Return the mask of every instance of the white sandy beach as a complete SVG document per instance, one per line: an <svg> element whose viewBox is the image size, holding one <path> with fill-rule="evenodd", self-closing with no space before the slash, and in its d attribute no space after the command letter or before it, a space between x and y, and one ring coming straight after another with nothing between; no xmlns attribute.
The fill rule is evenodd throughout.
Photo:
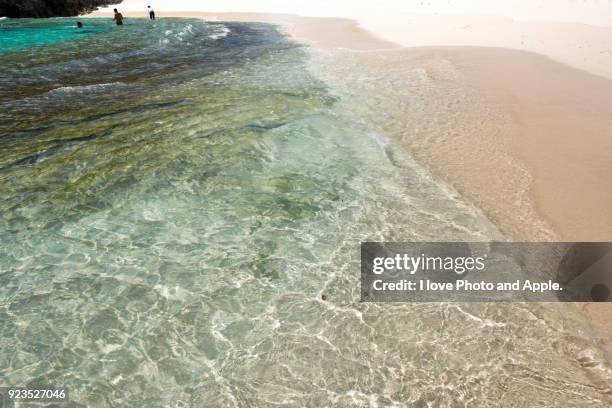
<svg viewBox="0 0 612 408"><path fill-rule="evenodd" d="M545 1L529 7L515 1L471 2L463 6L449 2L430 2L425 5L408 7L393 1L383 2L374 10L364 2L327 4L317 1L301 7L277 2L218 2L128 0L119 5L97 11L93 16L108 16L112 7L118 7L127 17L146 17L146 6L151 3L159 17L199 17L223 20L262 21L278 24L296 39L319 50L315 57L321 76L345 90L347 96L363 100L363 114L387 134L400 141L421 162L476 204L509 235L518 240L612 241L612 214L608 211L612 198L612 139L609 133L612 123L612 5L607 2L588 4L571 0ZM606 307L589 306L589 312L595 321L612 329L612 318ZM427 88L416 86L410 79L419 72L431 79ZM280 13L291 13L303 16L328 16L337 18L303 18ZM424 103L420 111L415 109L414 96Z"/></svg>

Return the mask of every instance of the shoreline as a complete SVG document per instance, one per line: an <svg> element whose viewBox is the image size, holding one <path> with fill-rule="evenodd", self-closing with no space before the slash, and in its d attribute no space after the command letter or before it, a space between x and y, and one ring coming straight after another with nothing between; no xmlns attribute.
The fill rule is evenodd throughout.
<svg viewBox="0 0 612 408"><path fill-rule="evenodd" d="M602 13L582 13L577 11L562 17L563 11L555 18L553 11L521 10L513 7L505 10L477 10L483 14L476 14L476 10L457 4L448 7L457 11L451 13L442 9L435 11L423 4L412 7L376 7L370 8L338 6L314 7L293 7L289 5L270 7L263 5L242 7L211 3L204 6L192 5L193 9L185 9L186 5L175 4L161 0L155 3L161 16L223 16L230 19L240 15L249 15L260 21L268 20L273 16L292 16L303 20L317 18L330 18L336 21L350 19L357 22L358 27L371 33L373 37L404 47L445 46L465 46L515 49L540 54L590 73L612 79L612 20L600 17ZM125 0L119 7L127 16L146 17L142 3L134 0ZM99 10L96 15L109 15L114 5ZM165 13L164 9L176 11Z"/></svg>
<svg viewBox="0 0 612 408"><path fill-rule="evenodd" d="M612 164L608 153L612 148L612 139L608 137L608 130L612 125L612 104L608 97L612 92L612 81L577 70L539 55L515 50L475 47L422 47L340 55L348 69L330 76L331 81L343 81L345 87L365 98L377 100L372 110L383 108L385 115L372 115L372 119L391 136L400 141L422 162L484 210L512 239L527 241L610 241L612 237L612 218L606 204L612 202L612 194L604 187L612 183ZM362 69L370 77L380 77L376 87L369 89L357 79L350 83L350 73ZM416 84L412 78L417 75L426 76L428 84Z"/></svg>
<svg viewBox="0 0 612 408"><path fill-rule="evenodd" d="M604 188L612 182L612 161L607 163L605 154L612 146L612 139L606 137L607 129L612 128L612 103L605 97L612 94L612 81L555 61L545 56L518 50L481 47L423 47L407 48L376 37L355 20L257 13L164 12L160 17L204 18L222 21L255 21L278 25L291 38L314 48L329 65L349 67L349 74L355 70L372 78L391 77L384 82L377 82L373 89L359 89L360 81L350 82L351 77L341 70L329 73L328 80L343 81L356 98L371 98L374 103L368 117L379 118L378 126L401 143L422 163L479 207L513 239L529 241L563 240L570 241L612 241L612 217L607 216L605 203L612 202L612 197ZM408 127L406 116L410 112L411 104L402 89L413 90L404 72L406 65L415 70L424 69L424 73L437 81L439 102L451 91L454 97L442 115L412 117L415 123L426 124L419 127ZM606 343L612 343L612 315L607 305L585 304L578 306L595 326L609 332L602 335ZM582 129L590 129L590 140L583 140ZM141 13L128 13L126 17L146 18ZM107 13L95 12L90 17L109 17ZM405 86L397 91L397 84Z"/></svg>
<svg viewBox="0 0 612 408"><path fill-rule="evenodd" d="M165 12L158 18L201 18L212 21L258 22L272 24L278 26L283 33L297 42L305 44L315 48L326 50L344 48L360 51L388 49L398 49L402 47L394 42L381 39L361 26L358 21L347 18L308 17L286 14L235 12L219 13L194 11L196 12L178 12ZM99 17L112 18L112 13L97 11L83 16L87 18L94 18ZM149 19L140 12L121 12L127 18L138 18Z"/></svg>

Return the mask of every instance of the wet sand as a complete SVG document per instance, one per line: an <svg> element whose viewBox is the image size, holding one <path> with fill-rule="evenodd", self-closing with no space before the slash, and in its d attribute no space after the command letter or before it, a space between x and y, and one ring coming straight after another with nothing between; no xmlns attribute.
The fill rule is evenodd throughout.
<svg viewBox="0 0 612 408"><path fill-rule="evenodd" d="M485 211L504 231L517 240L612 241L612 215L609 211L612 191L605 187L612 184L612 137L608 134L612 124L612 81L586 73L535 54L505 49L470 47L421 47L421 48L354 53L339 53L327 59L327 69L323 72L331 81L339 82L354 95L372 102L370 109L385 112L371 117L385 131L399 140L422 162L427 165L438 175L450 182ZM331 62L334 57L343 61L339 64ZM359 70L363 73L361 77L351 74ZM415 81L419 76L424 76L427 80Z"/></svg>
<svg viewBox="0 0 612 408"><path fill-rule="evenodd" d="M530 195L536 207L536 211L550 223L561 241L612 241L612 214L609 209L612 202L612 137L612 81L553 61L540 55L508 50L472 50L474 57L470 57L470 53L453 50L451 57L464 72L472 74L467 78L493 104L510 115L514 122L513 131L506 135L510 155L525 165L531 177Z"/></svg>
<svg viewBox="0 0 612 408"><path fill-rule="evenodd" d="M313 46L313 58L321 76L333 82L350 98L359 98L362 102L362 114L382 131L398 140L421 162L478 206L513 239L529 241L557 240L576 241L612 241L612 214L609 210L612 199L612 135L612 80L577 69L538 54L509 49L476 47L435 47L403 48L375 37L352 20L302 17L272 14L176 12L162 15L174 17L201 17L209 19L264 22L278 24L295 39ZM608 305L583 305L582 307L595 323L612 331L612 311ZM141 17L143 13L125 13L127 17Z"/></svg>

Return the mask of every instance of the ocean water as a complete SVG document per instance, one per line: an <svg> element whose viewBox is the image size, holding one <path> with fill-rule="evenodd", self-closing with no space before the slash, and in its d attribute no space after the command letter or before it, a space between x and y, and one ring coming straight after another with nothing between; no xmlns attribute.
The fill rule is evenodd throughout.
<svg viewBox="0 0 612 408"><path fill-rule="evenodd" d="M84 37L102 32L110 28L108 23L96 20L63 19L59 20L55 19L32 19L28 20L20 19L0 19L0 53L8 52L36 46L44 46L64 41L77 40ZM80 30L77 26L77 20L86 23Z"/></svg>
<svg viewBox="0 0 612 408"><path fill-rule="evenodd" d="M380 305L359 303L359 242L367 240L473 240L506 239L480 211L434 177L384 135L346 115L332 86L311 73L308 50L282 37L274 26L262 24L165 19L154 22L131 19L121 28L105 20L86 20L102 30L90 36L5 52L0 60L0 386L66 386L75 406L99 407L438 406L591 406L609 403L603 355L588 328L571 319L571 310L563 305L472 305L450 304ZM45 30L66 25L66 19L46 20ZM11 22L17 36L22 28Z"/></svg>

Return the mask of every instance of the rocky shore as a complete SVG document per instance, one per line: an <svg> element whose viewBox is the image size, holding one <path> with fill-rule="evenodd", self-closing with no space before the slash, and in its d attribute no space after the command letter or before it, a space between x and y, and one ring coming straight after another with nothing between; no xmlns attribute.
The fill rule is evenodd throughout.
<svg viewBox="0 0 612 408"><path fill-rule="evenodd" d="M62 17L73 16L92 11L101 6L120 3L122 0L0 0L0 16L15 18L26 18L31 17L35 18L54 17Z"/></svg>

